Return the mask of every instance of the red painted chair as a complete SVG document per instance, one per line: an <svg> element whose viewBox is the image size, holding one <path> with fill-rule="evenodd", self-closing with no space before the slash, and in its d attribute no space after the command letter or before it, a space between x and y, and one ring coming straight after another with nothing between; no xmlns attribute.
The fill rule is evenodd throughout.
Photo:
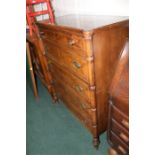
<svg viewBox="0 0 155 155"><path fill-rule="evenodd" d="M26 15L27 23L29 27L30 34L32 37L33 32L36 33L37 33L37 28L35 23L36 19L35 18L36 16L48 14L49 16L49 22L53 24L54 22L54 16L50 1L51 0L26 0ZM47 7L47 10L38 11L36 12L34 11L34 7L32 7L36 4L40 4L38 3L46 3Z"/></svg>

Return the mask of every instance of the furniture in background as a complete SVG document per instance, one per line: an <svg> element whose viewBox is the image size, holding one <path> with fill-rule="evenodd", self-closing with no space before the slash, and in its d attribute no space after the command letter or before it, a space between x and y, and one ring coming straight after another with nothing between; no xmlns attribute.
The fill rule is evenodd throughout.
<svg viewBox="0 0 155 155"><path fill-rule="evenodd" d="M72 15L69 15L56 18L56 24L37 22L40 35L39 41L43 40L42 41L41 45L43 45L42 53L42 57L46 58L48 65L46 71L48 75L50 74L51 86L53 95L55 100L57 98L62 100L71 112L73 112L90 132L92 133L93 137L93 143L95 148L98 148L99 142L99 135L104 132L107 128L108 114L108 90L121 50L128 36L128 20L126 17L104 16L92 16ZM50 86L50 83L47 84ZM35 61L35 55L34 58Z"/></svg>
<svg viewBox="0 0 155 155"><path fill-rule="evenodd" d="M41 40L38 36L39 35L37 26L36 25L36 17L38 16L47 14L49 18L45 20L43 20L41 21L45 23L47 22L53 24L54 24L54 15L52 7L50 0L26 0L26 17L28 26L28 30L26 34L26 40L28 48L29 48L30 56L32 56L32 68L34 65L34 70L36 75L39 77L42 82L46 87L51 95L53 95L52 98L53 96L54 101L56 100L56 96L54 96L55 92L54 94L54 89L52 89L51 81L51 77L48 71L47 62L44 56L45 52L43 46L43 44ZM36 11L35 12L34 6L37 4L45 4L46 6L46 10Z"/></svg>
<svg viewBox="0 0 155 155"><path fill-rule="evenodd" d="M120 59L117 66L110 88L110 92L109 109L108 128L108 141L111 147L110 154L111 155L128 155L129 153L129 45L128 41L127 41L123 50L121 54Z"/></svg>
<svg viewBox="0 0 155 155"><path fill-rule="evenodd" d="M29 68L32 82L33 90L35 97L38 97L38 92L37 88L36 81L33 68L31 55L29 43L27 41L26 44L26 49L28 61Z"/></svg>
<svg viewBox="0 0 155 155"><path fill-rule="evenodd" d="M34 72L39 78L48 90L54 100L55 101L56 101L56 97L54 92L54 88L53 90L51 83L52 78L51 80L51 75L49 74L48 69L47 62L44 55L45 53L44 54L43 44L41 40L37 35L37 34L34 33L33 36L30 36L28 33L26 36L26 41L28 45L29 43L29 49L32 59L32 65L34 69Z"/></svg>
<svg viewBox="0 0 155 155"><path fill-rule="evenodd" d="M54 16L50 0L26 0L26 15L27 23L29 27L30 34L32 37L33 33L38 33L37 28L35 22L36 24L36 17L38 16L47 14L49 17L48 22L51 22L52 25L54 22ZM35 11L34 9L34 5L36 5L37 4L46 4L47 9L45 10L39 11Z"/></svg>

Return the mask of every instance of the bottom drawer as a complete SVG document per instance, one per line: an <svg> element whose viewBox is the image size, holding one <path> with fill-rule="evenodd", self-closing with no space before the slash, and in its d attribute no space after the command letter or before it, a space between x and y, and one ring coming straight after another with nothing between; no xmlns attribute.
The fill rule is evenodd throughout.
<svg viewBox="0 0 155 155"><path fill-rule="evenodd" d="M57 97L59 98L63 101L64 101L65 104L71 112L73 112L74 115L78 117L78 118L89 130L92 134L94 133L96 129L94 125L93 126L94 122L93 124L95 117L95 111L91 111L91 109L85 109L81 106L82 104L80 103L85 102L81 99L76 97L73 93L70 87L66 86L62 81L61 83L57 81L58 82L54 81L55 91L56 89Z"/></svg>
<svg viewBox="0 0 155 155"><path fill-rule="evenodd" d="M120 139L120 138L116 136L118 135L116 135L111 131L109 134L109 139L112 147L117 151L119 155L128 155L129 154L129 150L128 146L123 143Z"/></svg>

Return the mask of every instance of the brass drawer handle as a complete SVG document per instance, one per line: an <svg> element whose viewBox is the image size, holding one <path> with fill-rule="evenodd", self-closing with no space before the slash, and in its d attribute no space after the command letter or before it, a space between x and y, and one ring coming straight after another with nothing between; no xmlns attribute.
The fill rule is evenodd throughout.
<svg viewBox="0 0 155 155"><path fill-rule="evenodd" d="M77 92L82 92L83 90L83 88L81 86L77 85L76 84L75 89Z"/></svg>
<svg viewBox="0 0 155 155"><path fill-rule="evenodd" d="M77 42L73 39L71 40L69 40L68 43L71 47L72 46Z"/></svg>
<svg viewBox="0 0 155 155"><path fill-rule="evenodd" d="M85 103L81 103L81 108L84 109L91 109L92 110L90 105Z"/></svg>
<svg viewBox="0 0 155 155"><path fill-rule="evenodd" d="M45 47L45 50L49 51L49 49L48 45L43 46Z"/></svg>
<svg viewBox="0 0 155 155"><path fill-rule="evenodd" d="M45 32L40 32L40 35L45 35Z"/></svg>
<svg viewBox="0 0 155 155"><path fill-rule="evenodd" d="M121 146L119 144L118 149L119 150L124 154L126 154L127 153L125 149Z"/></svg>
<svg viewBox="0 0 155 155"><path fill-rule="evenodd" d="M122 123L126 128L129 128L129 123L125 120L123 118Z"/></svg>
<svg viewBox="0 0 155 155"><path fill-rule="evenodd" d="M51 64L53 62L50 60L49 59L48 64Z"/></svg>
<svg viewBox="0 0 155 155"><path fill-rule="evenodd" d="M119 136L126 142L130 141L129 140L127 136L123 133L119 133L121 134Z"/></svg>
<svg viewBox="0 0 155 155"><path fill-rule="evenodd" d="M84 125L85 124L88 124L89 122L89 120L85 120L87 119L83 120Z"/></svg>
<svg viewBox="0 0 155 155"><path fill-rule="evenodd" d="M87 108L86 104L82 103L81 104L82 109L87 109Z"/></svg>
<svg viewBox="0 0 155 155"><path fill-rule="evenodd" d="M74 67L78 69L81 68L81 64L75 61L71 62L73 63Z"/></svg>

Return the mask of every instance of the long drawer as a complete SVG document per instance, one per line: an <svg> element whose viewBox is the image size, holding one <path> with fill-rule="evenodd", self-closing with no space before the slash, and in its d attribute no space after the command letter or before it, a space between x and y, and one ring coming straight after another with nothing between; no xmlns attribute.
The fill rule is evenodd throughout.
<svg viewBox="0 0 155 155"><path fill-rule="evenodd" d="M76 50L79 55L86 55L85 46L85 40L81 34L79 35L77 35L71 31L72 32L63 32L59 30L60 31L53 30L52 32L52 29L48 30L49 29L45 28L39 26L40 31L40 35L44 43L48 40L50 43L54 43L60 46L61 47L66 48L66 49L75 51Z"/></svg>
<svg viewBox="0 0 155 155"><path fill-rule="evenodd" d="M71 89L73 88L66 84L66 82L62 79L61 79L57 76L54 75L53 78L53 82L54 84L63 85L64 88L62 89L64 89L68 92L66 93L71 95L69 96L72 98L73 104L80 108L81 109L85 110L84 111L84 112L88 111L90 114L91 116L92 112L93 110L94 112L95 108L83 98L78 95L73 89Z"/></svg>
<svg viewBox="0 0 155 155"><path fill-rule="evenodd" d="M127 145L123 143L121 139L114 133L113 133L111 130L109 138L110 142L110 143L115 150L117 150L118 154L121 155L128 155L129 153L129 149Z"/></svg>
<svg viewBox="0 0 155 155"><path fill-rule="evenodd" d="M124 128L118 123L113 119L112 119L110 123L110 130L114 132L126 145L129 145L129 135L128 131Z"/></svg>
<svg viewBox="0 0 155 155"><path fill-rule="evenodd" d="M62 99L67 107L78 117L89 130L93 133L94 131L93 126L97 125L95 124L96 110L87 108L88 107L82 105L86 105L86 103L82 98L78 97L70 87L66 85L63 81L59 81L59 80L54 78L54 83L53 83L55 87L56 93L58 98Z"/></svg>
<svg viewBox="0 0 155 155"><path fill-rule="evenodd" d="M69 52L65 52L61 50L59 49L61 48L54 46L48 46L48 49L46 49L46 56L49 62L50 59L52 61L50 62L57 63L55 64L59 65L66 70L67 70L80 78L86 82L89 83L89 64L87 60L83 57L78 56L73 54L67 53Z"/></svg>
<svg viewBox="0 0 155 155"><path fill-rule="evenodd" d="M94 91L91 90L89 84L86 83L75 76L71 74L66 70L65 70L62 68L57 66L56 64L50 63L49 65L49 69L53 76L54 77L61 80L62 81L67 85L69 85L77 95L86 100L88 104L87 103L87 107L91 108L95 108L91 103L93 96Z"/></svg>
<svg viewBox="0 0 155 155"><path fill-rule="evenodd" d="M114 105L111 101L110 106L110 117L115 120L123 127L128 131L129 129L129 121L128 116L127 116L115 106Z"/></svg>
<svg viewBox="0 0 155 155"><path fill-rule="evenodd" d="M110 100L109 109L109 115L108 138L110 145L119 153L117 154L124 155L128 155L129 151L129 125L128 116L125 114L119 109L114 105L112 100Z"/></svg>

